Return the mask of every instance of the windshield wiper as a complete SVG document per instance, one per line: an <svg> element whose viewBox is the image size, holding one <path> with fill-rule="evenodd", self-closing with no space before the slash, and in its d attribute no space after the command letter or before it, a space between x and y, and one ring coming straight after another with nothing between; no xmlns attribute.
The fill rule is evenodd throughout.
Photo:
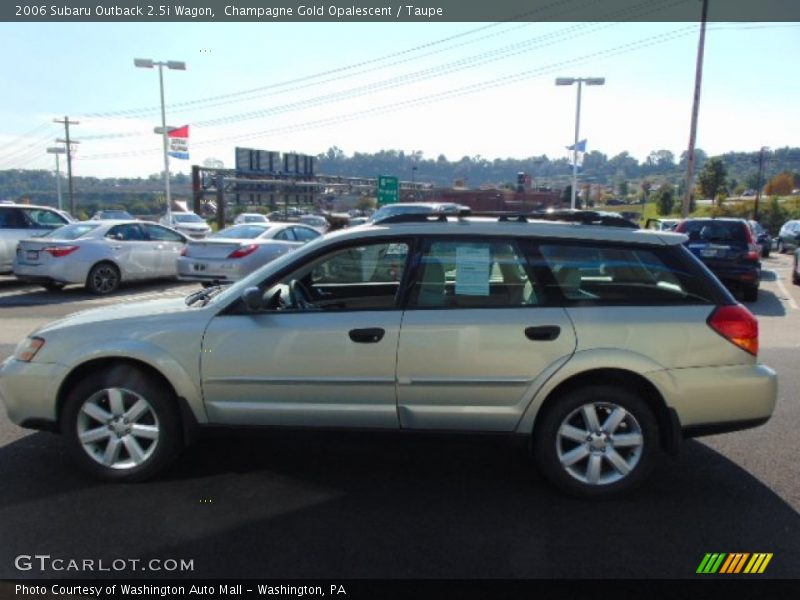
<svg viewBox="0 0 800 600"><path fill-rule="evenodd" d="M191 294L184 299L187 306L190 306L199 301L203 301L203 307L208 301L208 300L222 290L222 285L217 284L213 286L200 290Z"/></svg>

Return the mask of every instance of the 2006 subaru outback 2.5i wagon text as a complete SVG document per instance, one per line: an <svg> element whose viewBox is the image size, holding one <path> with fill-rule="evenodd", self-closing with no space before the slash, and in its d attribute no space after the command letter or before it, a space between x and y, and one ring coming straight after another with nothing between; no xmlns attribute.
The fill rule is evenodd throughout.
<svg viewBox="0 0 800 600"><path fill-rule="evenodd" d="M531 438L535 460L548 479L569 493L597 497L627 491L643 481L658 450L674 451L682 437L743 429L767 422L775 406L777 387L775 371L757 362L758 328L756 320L683 245L684 235L586 223L400 215L382 224L332 233L279 258L228 288L210 288L186 298L122 305L72 315L33 332L0 367L0 391L11 419L22 426L61 431L76 460L94 474L112 481L142 480L162 470L182 447L186 430L213 425L340 427L403 430L502 432Z"/></svg>

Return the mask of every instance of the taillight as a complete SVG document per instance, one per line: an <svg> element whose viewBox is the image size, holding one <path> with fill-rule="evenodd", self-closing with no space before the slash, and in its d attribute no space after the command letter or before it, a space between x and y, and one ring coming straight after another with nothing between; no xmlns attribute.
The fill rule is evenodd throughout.
<svg viewBox="0 0 800 600"><path fill-rule="evenodd" d="M188 252L188 247L184 246L180 253L180 256L186 256Z"/></svg>
<svg viewBox="0 0 800 600"><path fill-rule="evenodd" d="M755 356L758 354L758 321L743 305L736 305L720 306L714 311L707 321L708 325L715 331L730 342Z"/></svg>
<svg viewBox="0 0 800 600"><path fill-rule="evenodd" d="M66 256L70 254L79 249L79 246L57 246L44 248L41 250L50 254L54 257L61 257Z"/></svg>
<svg viewBox="0 0 800 600"><path fill-rule="evenodd" d="M746 256L746 260L758 261L760 257L760 249L757 244L757 241L753 235L752 231L749 226L745 226L746 239L748 246L748 252Z"/></svg>
<svg viewBox="0 0 800 600"><path fill-rule="evenodd" d="M241 246L230 254L227 258L241 258L246 256L254 252L258 248L258 244L251 244L246 246Z"/></svg>

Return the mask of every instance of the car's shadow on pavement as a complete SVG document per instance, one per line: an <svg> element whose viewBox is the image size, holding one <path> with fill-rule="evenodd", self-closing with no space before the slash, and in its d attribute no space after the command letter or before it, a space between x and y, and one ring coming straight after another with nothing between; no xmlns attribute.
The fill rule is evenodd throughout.
<svg viewBox="0 0 800 600"><path fill-rule="evenodd" d="M759 290L758 301L744 304L754 314L758 316L763 316L778 317L786 315L786 310L784 305L778 297L772 292L763 288Z"/></svg>
<svg viewBox="0 0 800 600"><path fill-rule="evenodd" d="M692 578L705 552L774 552L767 574L772 577L800 577L800 515L742 468L697 441L687 442L679 460L662 459L642 490L624 499L601 502L573 499L553 490L533 469L523 449L493 438L459 437L440 438L364 433L260 432L216 436L199 440L160 479L144 484L102 484L87 479L72 466L58 437L38 432L0 449L0 534L4 541L0 554L0 577L87 577L86 573L14 571L16 555L40 553L66 558L192 559L194 571L162 573L112 572L109 576L218 578L223 577L292 578L584 578Z"/></svg>

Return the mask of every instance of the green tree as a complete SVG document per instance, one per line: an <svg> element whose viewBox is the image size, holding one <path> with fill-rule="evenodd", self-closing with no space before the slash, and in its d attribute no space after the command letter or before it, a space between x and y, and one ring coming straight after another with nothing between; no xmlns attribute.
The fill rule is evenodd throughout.
<svg viewBox="0 0 800 600"><path fill-rule="evenodd" d="M698 186L703 197L708 198L715 199L718 193L725 190L725 183L727 175L725 166L719 157L713 157L705 164L698 177Z"/></svg>
<svg viewBox="0 0 800 600"><path fill-rule="evenodd" d="M675 203L675 196L674 187L670 184L662 184L655 194L655 201L658 214L663 216L671 214L673 211Z"/></svg>

